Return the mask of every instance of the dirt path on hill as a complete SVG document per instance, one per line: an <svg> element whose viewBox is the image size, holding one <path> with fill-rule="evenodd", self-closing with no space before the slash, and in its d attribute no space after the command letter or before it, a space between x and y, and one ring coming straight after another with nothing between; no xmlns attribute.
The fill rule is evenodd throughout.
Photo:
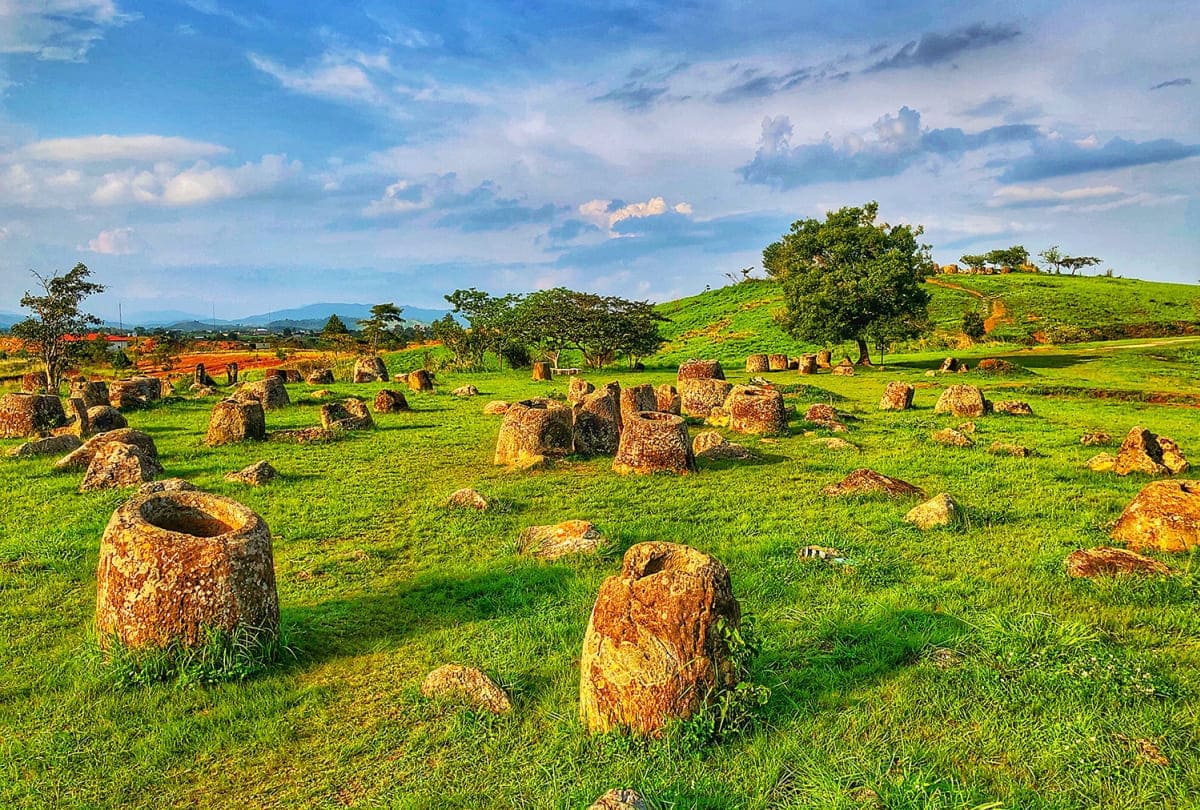
<svg viewBox="0 0 1200 810"><path fill-rule="evenodd" d="M926 279L926 283L964 293L989 303L990 307L990 312L984 323L984 333L991 333L1007 316L1007 310L1002 300L998 298L989 298L982 292L959 285L935 279Z"/></svg>

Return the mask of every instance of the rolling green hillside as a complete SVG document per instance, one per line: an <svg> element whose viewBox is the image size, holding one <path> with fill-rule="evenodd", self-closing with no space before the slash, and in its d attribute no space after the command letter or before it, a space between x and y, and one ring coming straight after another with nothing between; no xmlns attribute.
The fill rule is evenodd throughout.
<svg viewBox="0 0 1200 810"><path fill-rule="evenodd" d="M1150 337L1199 332L1200 324L1200 286L1102 277L1079 277L1012 274L1001 276L936 276L928 284L931 295L930 315L935 334L951 339L958 337L963 313L972 307L989 316L990 339L1023 344L1042 343L1067 343L1128 337ZM768 351L793 354L818 348L792 340L773 320L773 313L784 306L778 284L761 280L734 285L659 305L659 311L671 321L662 326L669 342L654 360L669 363L700 356L739 361L751 353Z"/></svg>

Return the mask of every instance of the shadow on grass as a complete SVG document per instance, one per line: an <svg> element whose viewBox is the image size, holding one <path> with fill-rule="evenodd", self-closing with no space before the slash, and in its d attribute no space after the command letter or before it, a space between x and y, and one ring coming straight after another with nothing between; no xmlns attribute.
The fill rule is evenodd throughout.
<svg viewBox="0 0 1200 810"><path fill-rule="evenodd" d="M427 575L386 590L299 607L283 607L282 616L297 656L283 669L302 669L332 659L397 647L414 636L443 628L520 613L535 617L545 605L558 599L574 575L570 569L560 566L528 566L506 571L489 571L459 576L445 575Z"/></svg>

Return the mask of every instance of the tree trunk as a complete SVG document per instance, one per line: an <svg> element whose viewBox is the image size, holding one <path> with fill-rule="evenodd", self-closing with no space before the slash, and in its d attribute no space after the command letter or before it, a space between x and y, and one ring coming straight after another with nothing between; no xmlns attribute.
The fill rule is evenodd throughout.
<svg viewBox="0 0 1200 810"><path fill-rule="evenodd" d="M859 354L858 360L856 361L856 365L865 366L869 366L872 364L869 354L869 350L866 341L862 338L857 338L856 342Z"/></svg>

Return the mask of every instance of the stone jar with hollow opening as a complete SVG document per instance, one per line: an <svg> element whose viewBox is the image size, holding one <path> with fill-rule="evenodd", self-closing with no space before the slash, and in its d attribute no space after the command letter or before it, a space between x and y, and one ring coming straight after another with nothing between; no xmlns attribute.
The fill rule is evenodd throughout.
<svg viewBox="0 0 1200 810"><path fill-rule="evenodd" d="M617 452L612 469L619 474L667 472L685 474L695 469L695 462L686 424L682 417L655 411L644 411L631 414L623 420L623 427Z"/></svg>
<svg viewBox="0 0 1200 810"><path fill-rule="evenodd" d="M496 465L517 465L543 458L560 458L572 452L573 440L572 409L543 397L511 403L505 414L498 437L494 461Z"/></svg>
<svg viewBox="0 0 1200 810"><path fill-rule="evenodd" d="M275 637L279 628L279 609L269 527L260 516L242 504L222 496L194 490L156 493L133 497L115 510L101 541L97 578L96 632L104 647L115 641L131 648L162 648L176 643L189 648L206 644L210 631L247 634L260 639Z"/></svg>
<svg viewBox="0 0 1200 810"><path fill-rule="evenodd" d="M758 386L739 386L732 389L723 406L729 418L729 428L733 431L752 435L779 436L788 434L787 414L782 394L774 389Z"/></svg>

